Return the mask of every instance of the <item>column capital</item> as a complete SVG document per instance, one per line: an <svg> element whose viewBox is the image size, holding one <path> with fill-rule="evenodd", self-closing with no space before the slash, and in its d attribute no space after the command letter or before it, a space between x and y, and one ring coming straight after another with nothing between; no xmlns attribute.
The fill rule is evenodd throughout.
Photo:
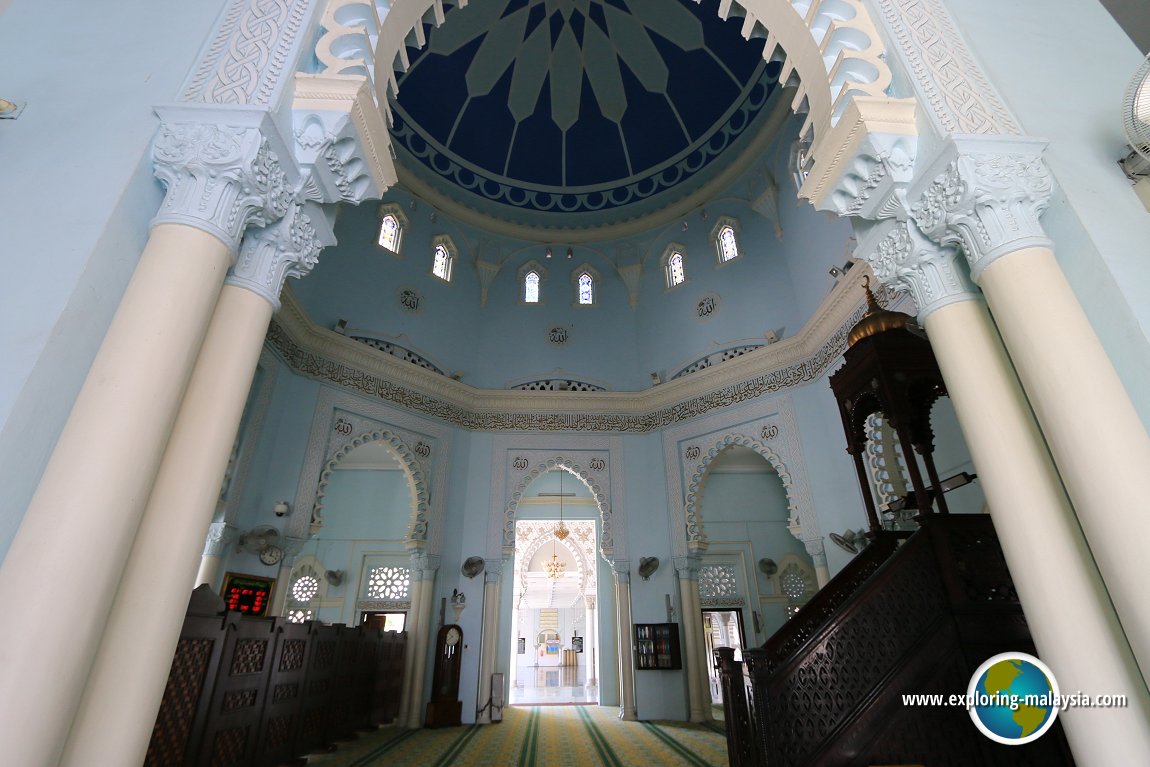
<svg viewBox="0 0 1150 767"><path fill-rule="evenodd" d="M630 584L631 580L630 565L630 560L614 560L611 564L617 584Z"/></svg>
<svg viewBox="0 0 1150 767"><path fill-rule="evenodd" d="M823 539L807 539L802 542L808 553L812 558L814 566L827 566L827 561Z"/></svg>
<svg viewBox="0 0 1150 767"><path fill-rule="evenodd" d="M682 556L673 558L673 564L680 580L689 581L697 581L700 568L701 568L701 557L697 556Z"/></svg>
<svg viewBox="0 0 1150 767"><path fill-rule="evenodd" d="M498 583L501 579L504 566L504 560L500 558L494 559L485 559L484 570L485 583Z"/></svg>
<svg viewBox="0 0 1150 767"><path fill-rule="evenodd" d="M238 535L238 528L226 522L214 522L209 525L203 555L221 557L226 554L232 543L234 543Z"/></svg>
<svg viewBox="0 0 1150 767"><path fill-rule="evenodd" d="M585 606L587 610L594 610L596 603L596 599L595 595L590 595L584 594Z"/></svg>
<svg viewBox="0 0 1150 767"><path fill-rule="evenodd" d="M293 203L281 219L261 228L249 229L243 238L239 256L225 281L228 284L250 290L268 301L277 312L280 307L280 293L287 277L302 278L317 264L320 251L324 246L335 243L324 215L314 204Z"/></svg>
<svg viewBox="0 0 1150 767"><path fill-rule="evenodd" d="M218 238L235 252L248 225L266 226L283 216L295 199L296 170L281 164L291 155L270 126L270 116L264 111L241 108L231 109L177 106L156 108L162 121L153 144L154 173L167 187L165 198L152 225L175 223L198 228Z"/></svg>
<svg viewBox="0 0 1150 767"><path fill-rule="evenodd" d="M424 581L433 580L440 565L440 557L435 555L429 555L428 554L413 554L410 559L411 580L415 581Z"/></svg>
<svg viewBox="0 0 1150 767"><path fill-rule="evenodd" d="M976 299L980 293L967 276L967 270L955 245L936 243L925 236L913 222L886 220L877 223L859 236L859 244L855 251L855 257L867 261L879 282L892 289L909 291L916 304L920 321L938 309L953 303Z"/></svg>
<svg viewBox="0 0 1150 767"><path fill-rule="evenodd" d="M975 283L988 265L1005 254L1028 247L1053 247L1038 219L1048 205L1052 190L1051 174L1042 157L1047 141L1026 137L980 136L951 137L923 177L924 181L909 194L911 216L925 235L943 244L961 244Z"/></svg>

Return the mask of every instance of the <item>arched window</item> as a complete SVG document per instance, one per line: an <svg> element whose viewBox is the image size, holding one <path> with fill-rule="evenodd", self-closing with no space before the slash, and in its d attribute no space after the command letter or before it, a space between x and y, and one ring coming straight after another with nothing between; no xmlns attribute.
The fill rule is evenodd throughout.
<svg viewBox="0 0 1150 767"><path fill-rule="evenodd" d="M578 303L581 305L593 305L595 296L594 293L594 279L588 271L582 271L578 277Z"/></svg>
<svg viewBox="0 0 1150 767"><path fill-rule="evenodd" d="M385 203L379 207L379 214L380 226L377 241L378 245L397 255L400 253L403 235L408 225L407 219L399 205L394 203Z"/></svg>
<svg viewBox="0 0 1150 767"><path fill-rule="evenodd" d="M538 261L530 260L520 267L517 273L520 304L535 304L540 305L544 303L543 283L548 279L548 272Z"/></svg>
<svg viewBox="0 0 1150 767"><path fill-rule="evenodd" d="M381 221L378 243L382 246L394 252L398 252L401 232L400 226L397 218L393 215L384 215Z"/></svg>
<svg viewBox="0 0 1150 767"><path fill-rule="evenodd" d="M662 259L665 275L666 287L669 289L685 283L685 247L677 243L671 243L666 248Z"/></svg>
<svg viewBox="0 0 1150 767"><path fill-rule="evenodd" d="M451 281L457 252L453 243L447 235L440 235L432 239L433 253L433 260L431 270L431 274L447 283Z"/></svg>
<svg viewBox="0 0 1150 767"><path fill-rule="evenodd" d="M534 270L530 270L524 275L523 284L523 300L527 303L539 303L540 299L540 288L541 278L539 273Z"/></svg>
<svg viewBox="0 0 1150 767"><path fill-rule="evenodd" d="M446 281L450 281L451 259L450 255L446 248L442 245L436 245L434 253L434 258L432 270L434 275Z"/></svg>
<svg viewBox="0 0 1150 767"><path fill-rule="evenodd" d="M738 221L732 218L723 215L717 222L711 232L711 238L714 245L719 266L739 258L742 254L738 239Z"/></svg>
<svg viewBox="0 0 1150 767"><path fill-rule="evenodd" d="M738 257L739 253L734 230L729 226L725 226L720 231L718 239L718 243L720 255L723 261L729 261Z"/></svg>

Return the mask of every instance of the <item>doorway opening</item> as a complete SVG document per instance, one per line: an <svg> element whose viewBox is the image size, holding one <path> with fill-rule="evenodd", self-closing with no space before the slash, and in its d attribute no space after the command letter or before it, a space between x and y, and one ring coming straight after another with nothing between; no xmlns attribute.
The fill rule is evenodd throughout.
<svg viewBox="0 0 1150 767"><path fill-rule="evenodd" d="M516 522L513 579L509 705L581 705L598 703L597 579L597 521L593 518L596 512L594 500L582 484L574 480L561 468L542 475L533 485L534 495L520 502L521 517L528 513L536 519L520 519ZM576 492L564 492L574 484Z"/></svg>
<svg viewBox="0 0 1150 767"><path fill-rule="evenodd" d="M703 609L702 616L707 659L713 658L715 648L728 647L735 650L735 661L742 661L742 652L744 645L744 636L741 609ZM718 672L712 663L708 663L710 697L712 706L718 705L721 711L723 701L721 683Z"/></svg>

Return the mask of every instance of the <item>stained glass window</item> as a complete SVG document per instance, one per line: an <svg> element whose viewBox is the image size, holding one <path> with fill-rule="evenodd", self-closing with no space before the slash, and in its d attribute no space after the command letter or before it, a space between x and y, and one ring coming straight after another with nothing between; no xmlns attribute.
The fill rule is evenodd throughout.
<svg viewBox="0 0 1150 767"><path fill-rule="evenodd" d="M722 227L718 236L718 243L721 257L723 261L729 261L739 256L738 248L734 230L730 225Z"/></svg>
<svg viewBox="0 0 1150 767"><path fill-rule="evenodd" d="M442 243L435 246L433 266L432 272L436 276L446 281L450 281L452 258L447 248Z"/></svg>
<svg viewBox="0 0 1150 767"><path fill-rule="evenodd" d="M594 304L594 281L591 275L587 272L583 272L578 279L578 304L589 305Z"/></svg>
<svg viewBox="0 0 1150 767"><path fill-rule="evenodd" d="M681 284L685 281L684 260L683 255L678 252L673 252L667 260L667 274L668 286L671 287Z"/></svg>
<svg viewBox="0 0 1150 767"><path fill-rule="evenodd" d="M387 214L382 218L378 243L382 246L394 252L398 252L401 231L400 224L396 216L391 214Z"/></svg>
<svg viewBox="0 0 1150 767"><path fill-rule="evenodd" d="M538 303L540 299L540 275L535 271L529 271L524 277L524 301L527 303Z"/></svg>

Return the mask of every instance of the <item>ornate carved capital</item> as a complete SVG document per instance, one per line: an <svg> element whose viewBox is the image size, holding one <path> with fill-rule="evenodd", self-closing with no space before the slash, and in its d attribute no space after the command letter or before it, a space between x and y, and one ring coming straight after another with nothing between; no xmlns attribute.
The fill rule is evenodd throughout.
<svg viewBox="0 0 1150 767"><path fill-rule="evenodd" d="M434 579L435 574L440 565L440 557L435 555L417 554L413 554L410 559L410 565L411 579L414 581L428 581Z"/></svg>
<svg viewBox="0 0 1150 767"><path fill-rule="evenodd" d="M228 284L248 289L266 299L277 312L280 307L279 295L287 277L303 278L317 264L320 251L324 245L303 204L295 203L281 219L261 229L249 229L243 240L238 258L226 280ZM322 228L326 223L321 213L318 213Z"/></svg>
<svg viewBox="0 0 1150 767"><path fill-rule="evenodd" d="M235 252L247 225L266 226L283 216L292 204L294 194L279 158L259 127L198 122L163 122L153 145L154 173L167 187L167 194L152 225L174 223L195 227L215 236Z"/></svg>
<svg viewBox="0 0 1150 767"><path fill-rule="evenodd" d="M822 539L809 539L803 541L805 547L808 553L812 557L814 566L827 566L827 560Z"/></svg>
<svg viewBox="0 0 1150 767"><path fill-rule="evenodd" d="M961 244L975 283L986 266L1003 255L1027 247L1053 247L1038 220L1048 205L1052 189L1051 174L1041 156L1046 141L1019 137L970 136L951 140L925 177L931 179L912 198L911 213L918 227L929 237L943 244Z"/></svg>
<svg viewBox="0 0 1150 767"><path fill-rule="evenodd" d="M225 522L214 522L210 524L205 543L203 555L207 556L222 557L229 549L236 539L239 531L237 527Z"/></svg>
<svg viewBox="0 0 1150 767"><path fill-rule="evenodd" d="M956 248L949 244L941 245L925 237L912 222L886 221L877 224L861 237L854 257L865 260L871 267L877 279L889 288L908 291L914 299L921 320L940 308L953 303L975 299L979 292L969 279Z"/></svg>
<svg viewBox="0 0 1150 767"><path fill-rule="evenodd" d="M595 609L596 601L596 597L592 595L585 594L584 597L585 605L586 609L592 611Z"/></svg>
<svg viewBox="0 0 1150 767"><path fill-rule="evenodd" d="M611 564L614 573L616 584L622 585L625 584L629 585L631 581L630 564L629 560L614 560Z"/></svg>
<svg viewBox="0 0 1150 767"><path fill-rule="evenodd" d="M485 579L485 583L496 583L500 582L504 565L504 560L499 557L494 559L485 559L484 575Z"/></svg>
<svg viewBox="0 0 1150 767"><path fill-rule="evenodd" d="M697 581L701 564L701 558L697 556L688 556L684 557L674 557L673 560L674 567L680 580L687 581Z"/></svg>

